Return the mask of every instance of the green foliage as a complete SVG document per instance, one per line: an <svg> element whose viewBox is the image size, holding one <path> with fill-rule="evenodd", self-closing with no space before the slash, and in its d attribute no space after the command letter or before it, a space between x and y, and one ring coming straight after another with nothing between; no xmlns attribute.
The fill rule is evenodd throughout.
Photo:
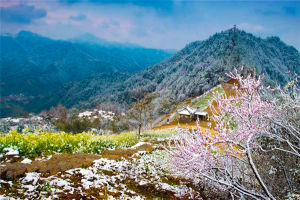
<svg viewBox="0 0 300 200"><path fill-rule="evenodd" d="M218 92L220 94L224 94L224 91L222 87L216 87L216 88L209 92L208 94L204 95L201 96L193 100L190 106L193 107L197 108L198 107L202 110L206 108L208 104L208 102L209 102L213 99L215 91L216 92Z"/></svg>
<svg viewBox="0 0 300 200"><path fill-rule="evenodd" d="M108 123L108 130L112 131L114 133L120 133L120 132L129 130L129 122L121 118L122 119L118 118L114 120L110 120Z"/></svg>
<svg viewBox="0 0 300 200"><path fill-rule="evenodd" d="M49 183L45 183L42 185L38 185L37 190L37 191L42 192L48 192L46 193L50 194L52 190L51 191L51 187Z"/></svg>
<svg viewBox="0 0 300 200"><path fill-rule="evenodd" d="M53 124L60 130L66 132L78 133L90 130L93 126L93 123L88 119L68 119L70 120L62 121L58 121Z"/></svg>
<svg viewBox="0 0 300 200"><path fill-rule="evenodd" d="M162 130L155 130L143 131L141 135L141 137L148 138L157 138L164 139L169 138L177 134L177 131L173 129L166 129Z"/></svg>

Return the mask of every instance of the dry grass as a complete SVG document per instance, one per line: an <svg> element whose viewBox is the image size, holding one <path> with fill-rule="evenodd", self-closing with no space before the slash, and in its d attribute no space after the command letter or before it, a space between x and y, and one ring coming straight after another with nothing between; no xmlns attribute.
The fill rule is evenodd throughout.
<svg viewBox="0 0 300 200"><path fill-rule="evenodd" d="M235 80L229 80L228 82L221 84L221 88L220 86L218 86L212 90L212 91L205 95L186 99L185 101L179 103L174 110L173 115L179 107L184 105L186 106L199 107L209 114L209 116L213 115L209 107L207 106L209 101L213 100L213 94L216 92L223 94L224 92L227 96L231 96L235 95L235 90L233 89L233 85L239 83ZM163 124L159 126L154 128L154 130L161 130L174 128L178 127L185 128L192 130L197 128L196 123L196 121L184 122L180 122L175 116L175 119L169 123L163 123ZM213 121L205 121L203 120L199 122L199 126L204 129L209 127L208 124L209 123L211 124L211 128L212 128L216 127ZM167 115L163 118L162 122L166 122L167 118L168 120L172 114L172 113ZM217 107L216 102L212 102L212 106Z"/></svg>

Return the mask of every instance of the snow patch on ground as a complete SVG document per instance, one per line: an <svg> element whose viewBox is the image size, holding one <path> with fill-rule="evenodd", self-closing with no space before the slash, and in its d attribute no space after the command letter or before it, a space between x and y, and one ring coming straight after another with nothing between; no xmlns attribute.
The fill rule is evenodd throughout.
<svg viewBox="0 0 300 200"><path fill-rule="evenodd" d="M21 163L28 164L29 164L33 161L27 158L26 158L22 161L21 162Z"/></svg>
<svg viewBox="0 0 300 200"><path fill-rule="evenodd" d="M30 173L26 173L26 176L23 178L22 183L27 183L31 182L33 185L37 185L36 184L38 181L40 177L40 174L36 172L32 172Z"/></svg>
<svg viewBox="0 0 300 200"><path fill-rule="evenodd" d="M151 143L147 142L140 142L131 147L133 149L134 149L141 146L145 144L151 145Z"/></svg>
<svg viewBox="0 0 300 200"><path fill-rule="evenodd" d="M7 147L9 148L5 148L4 147L3 152L6 152L5 155L18 155L19 154L18 150L15 149L11 147Z"/></svg>
<svg viewBox="0 0 300 200"><path fill-rule="evenodd" d="M52 156L51 154L50 156L37 158L34 160L40 161L44 161L49 160L53 157Z"/></svg>
<svg viewBox="0 0 300 200"><path fill-rule="evenodd" d="M8 197L4 195L0 195L0 200L16 200L16 199L12 197Z"/></svg>

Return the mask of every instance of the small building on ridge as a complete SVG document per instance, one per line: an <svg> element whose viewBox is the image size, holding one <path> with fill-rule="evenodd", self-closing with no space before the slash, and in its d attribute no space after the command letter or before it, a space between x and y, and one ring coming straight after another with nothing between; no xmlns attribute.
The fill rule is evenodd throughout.
<svg viewBox="0 0 300 200"><path fill-rule="evenodd" d="M178 110L177 113L179 114L181 122L183 120L185 121L190 120L188 121L197 120L198 117L200 119L198 120L203 120L207 119L208 115L208 113L199 109L200 108L195 109L197 108L192 108L188 106Z"/></svg>

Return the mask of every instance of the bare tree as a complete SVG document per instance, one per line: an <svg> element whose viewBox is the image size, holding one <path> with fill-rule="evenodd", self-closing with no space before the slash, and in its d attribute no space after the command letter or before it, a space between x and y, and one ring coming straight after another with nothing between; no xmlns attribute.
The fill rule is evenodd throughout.
<svg viewBox="0 0 300 200"><path fill-rule="evenodd" d="M148 93L142 90L137 90L139 91L135 91L132 95L132 97L135 101L131 115L138 123L138 135L140 138L142 127L142 126L147 124L149 121L149 120L153 119L153 110L152 112L153 105L151 102L155 96L155 94L153 93Z"/></svg>

